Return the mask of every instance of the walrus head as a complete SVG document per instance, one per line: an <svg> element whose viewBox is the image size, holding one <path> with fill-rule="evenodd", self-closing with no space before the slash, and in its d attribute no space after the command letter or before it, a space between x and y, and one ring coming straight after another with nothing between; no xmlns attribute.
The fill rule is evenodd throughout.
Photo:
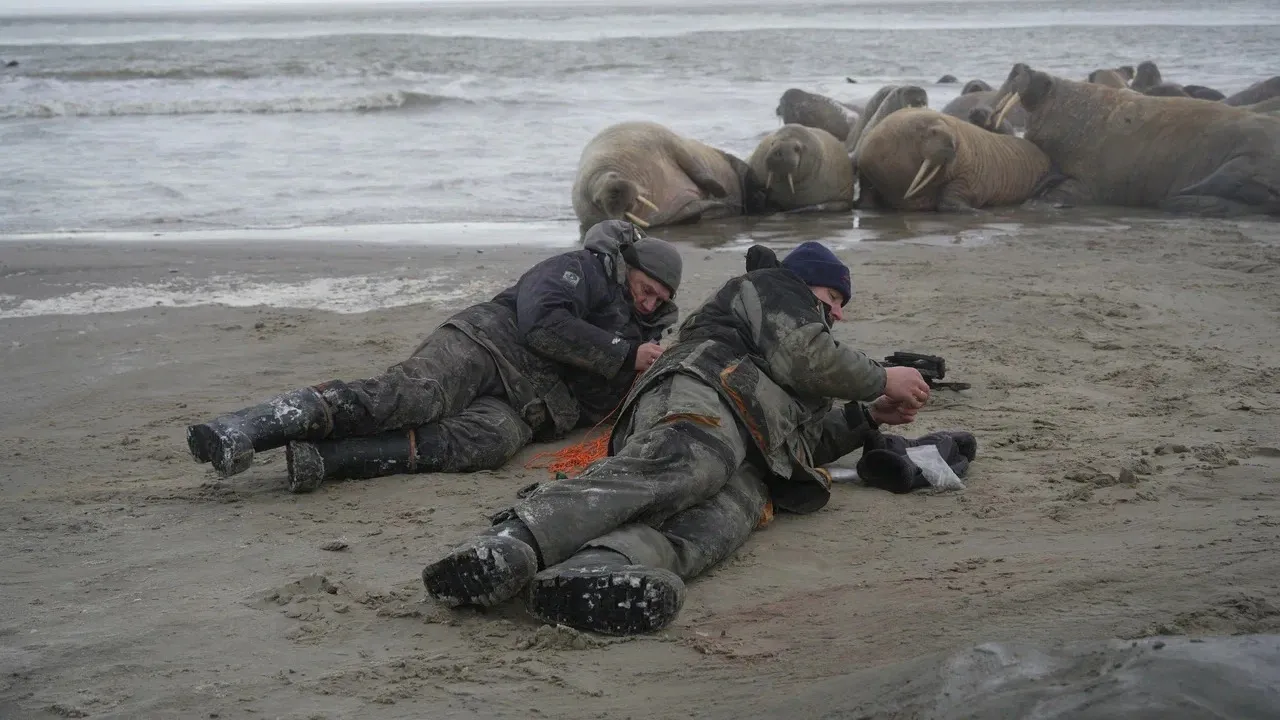
<svg viewBox="0 0 1280 720"><path fill-rule="evenodd" d="M967 82L963 87L961 91L961 95L964 95L976 92L990 91L992 89L990 85L984 81L979 79L974 79Z"/></svg>
<svg viewBox="0 0 1280 720"><path fill-rule="evenodd" d="M781 137L775 140L765 159L765 165L767 173L765 183L766 190L770 190L775 178L785 177L792 194L795 194L794 181L794 176L799 169L804 158L804 146L800 139Z"/></svg>
<svg viewBox="0 0 1280 720"><path fill-rule="evenodd" d="M642 189L634 182L614 172L608 172L599 179L592 197L593 203L610 219L625 219L642 228L646 228L651 225L636 215L637 205L643 205L655 211L659 211L658 207L644 195Z"/></svg>
<svg viewBox="0 0 1280 720"><path fill-rule="evenodd" d="M1048 99L1053 86L1053 78L1049 74L1033 70L1024 63L1018 63L1013 66L1008 77L997 93L993 116L988 128L998 128L1014 105L1020 104L1028 111L1032 112Z"/></svg>
<svg viewBox="0 0 1280 720"><path fill-rule="evenodd" d="M1144 61L1137 66L1136 73L1130 85L1136 89L1142 90L1160 85L1163 82L1161 74L1156 65L1153 61Z"/></svg>
<svg viewBox="0 0 1280 720"><path fill-rule="evenodd" d="M1134 66L1124 65L1115 69L1125 78L1126 81L1132 81L1135 76L1135 70Z"/></svg>
<svg viewBox="0 0 1280 720"><path fill-rule="evenodd" d="M904 200L908 200L921 192L939 173L955 160L957 140L953 131L945 122L933 122L925 130L920 146L923 157L921 165L904 195Z"/></svg>

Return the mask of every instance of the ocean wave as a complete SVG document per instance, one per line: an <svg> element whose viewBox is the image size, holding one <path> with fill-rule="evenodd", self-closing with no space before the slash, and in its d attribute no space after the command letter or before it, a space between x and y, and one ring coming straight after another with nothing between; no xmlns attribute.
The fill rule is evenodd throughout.
<svg viewBox="0 0 1280 720"><path fill-rule="evenodd" d="M0 106L0 119L34 118L135 116L162 115L252 114L327 113L395 111L409 111L457 105L461 106L479 104L480 100L400 89L352 96L310 96L258 99L221 98L217 99L185 99L146 101L117 101L83 102L72 100L46 100ZM518 105L519 101L494 99L487 101Z"/></svg>

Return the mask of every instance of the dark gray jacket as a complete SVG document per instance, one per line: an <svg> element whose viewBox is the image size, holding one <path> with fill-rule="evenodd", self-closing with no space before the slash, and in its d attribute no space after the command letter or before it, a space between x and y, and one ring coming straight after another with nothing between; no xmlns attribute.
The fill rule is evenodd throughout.
<svg viewBox="0 0 1280 720"><path fill-rule="evenodd" d="M510 401L541 440L559 438L576 427L594 424L618 407L635 379L634 362L639 344L658 341L677 319L678 309L672 301L662 304L651 317L638 317L626 286L627 269L618 245L629 236L629 223L610 221L596 225L586 236L583 249L556 255L533 266L515 284L488 301L459 312L444 323L462 330L491 353L498 365Z"/></svg>

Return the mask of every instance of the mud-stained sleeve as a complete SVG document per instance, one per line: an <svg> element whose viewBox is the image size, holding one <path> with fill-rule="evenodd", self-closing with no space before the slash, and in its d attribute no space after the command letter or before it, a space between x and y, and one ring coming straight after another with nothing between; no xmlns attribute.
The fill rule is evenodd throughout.
<svg viewBox="0 0 1280 720"><path fill-rule="evenodd" d="M870 402L884 392L885 370L864 354L836 342L823 320L814 297L811 302L788 296L773 297L763 301L755 282L742 282L734 304L734 311L751 330L753 341L769 366L768 374L777 382L807 396Z"/></svg>
<svg viewBox="0 0 1280 720"><path fill-rule="evenodd" d="M836 461L863 446L869 434L873 432L873 426L869 423L864 404L857 402L849 402L828 412L823 421L822 434L814 451L813 463L815 467Z"/></svg>
<svg viewBox="0 0 1280 720"><path fill-rule="evenodd" d="M580 258L573 255L565 255L547 260L535 274L522 283L517 296L517 322L520 335L526 346L541 356L608 378L623 370L626 359L632 356L633 344L583 320L591 303L591 285L607 282L605 278L591 278L587 274L598 269L584 268Z"/></svg>

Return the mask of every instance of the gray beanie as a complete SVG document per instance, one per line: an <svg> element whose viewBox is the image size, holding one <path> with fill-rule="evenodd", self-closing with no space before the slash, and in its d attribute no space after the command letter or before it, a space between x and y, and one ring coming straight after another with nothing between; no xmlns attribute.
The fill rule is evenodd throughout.
<svg viewBox="0 0 1280 720"><path fill-rule="evenodd" d="M634 243L633 248L636 268L667 287L674 297L680 284L682 275L682 257L674 245L655 237L645 236Z"/></svg>

